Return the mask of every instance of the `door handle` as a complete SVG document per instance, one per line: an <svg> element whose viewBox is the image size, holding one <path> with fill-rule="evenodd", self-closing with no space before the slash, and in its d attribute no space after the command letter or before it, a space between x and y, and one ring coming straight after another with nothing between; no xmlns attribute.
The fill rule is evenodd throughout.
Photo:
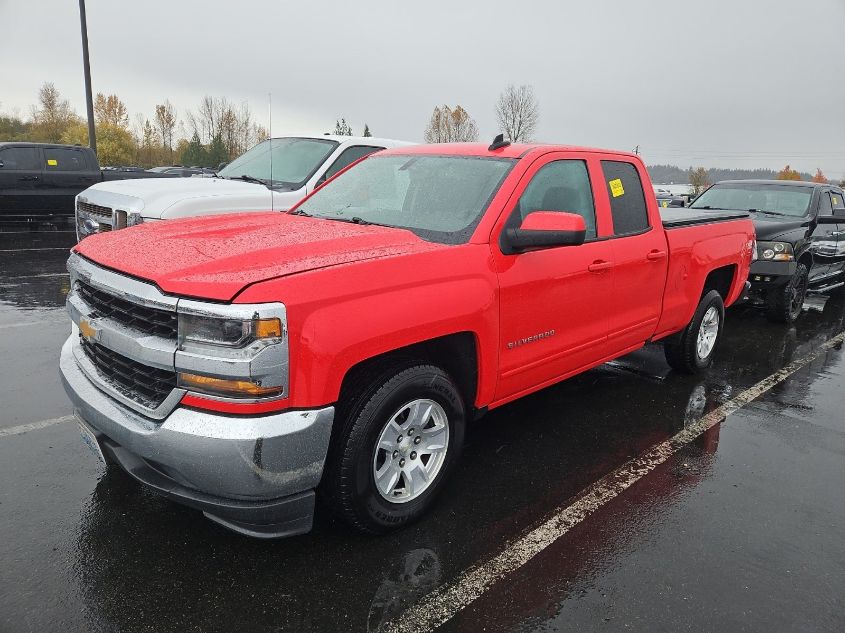
<svg viewBox="0 0 845 633"><path fill-rule="evenodd" d="M588 271L595 273L600 273L613 267L613 263L608 261L600 260L596 260L588 266Z"/></svg>
<svg viewBox="0 0 845 633"><path fill-rule="evenodd" d="M652 250L646 256L647 260L652 261L656 261L662 259L666 256L666 251Z"/></svg>
<svg viewBox="0 0 845 633"><path fill-rule="evenodd" d="M39 180L39 176L25 176L18 179L21 181L35 181Z"/></svg>

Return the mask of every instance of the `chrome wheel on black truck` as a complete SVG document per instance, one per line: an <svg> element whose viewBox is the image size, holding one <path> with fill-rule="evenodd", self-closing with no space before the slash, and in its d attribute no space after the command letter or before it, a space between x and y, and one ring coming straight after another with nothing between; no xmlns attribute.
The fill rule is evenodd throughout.
<svg viewBox="0 0 845 633"><path fill-rule="evenodd" d="M423 364L406 364L370 376L352 397L349 406L345 409L328 457L323 482L323 491L330 501L331 508L346 522L363 532L382 533L398 528L419 517L429 508L459 456L463 442L465 418L464 404L457 387L448 375L437 367Z"/></svg>
<svg viewBox="0 0 845 633"><path fill-rule="evenodd" d="M665 342L664 347L665 356L668 363L672 368L680 372L693 374L701 372L712 364L713 357L722 331L724 316L724 304L720 294L715 289L704 294L691 321L683 331Z"/></svg>

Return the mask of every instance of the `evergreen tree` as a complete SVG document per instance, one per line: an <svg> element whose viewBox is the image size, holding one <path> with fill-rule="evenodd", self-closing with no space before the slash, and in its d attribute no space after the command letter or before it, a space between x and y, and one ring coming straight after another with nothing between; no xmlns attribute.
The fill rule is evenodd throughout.
<svg viewBox="0 0 845 633"><path fill-rule="evenodd" d="M206 162L201 164L202 166L215 168L221 163L229 161L229 155L221 135L217 134L213 138L207 149L206 156Z"/></svg>
<svg viewBox="0 0 845 633"><path fill-rule="evenodd" d="M335 135L342 136L352 136L353 132L351 127L345 120L345 118L341 118L343 119L336 121L336 126L334 132Z"/></svg>
<svg viewBox="0 0 845 633"><path fill-rule="evenodd" d="M372 135L370 130L367 124L365 123L363 134L362 136L365 137L372 137Z"/></svg>
<svg viewBox="0 0 845 633"><path fill-rule="evenodd" d="M205 166L207 163L207 154L205 149L200 140L198 133L194 131L194 134L182 153L180 160L181 164L188 166Z"/></svg>

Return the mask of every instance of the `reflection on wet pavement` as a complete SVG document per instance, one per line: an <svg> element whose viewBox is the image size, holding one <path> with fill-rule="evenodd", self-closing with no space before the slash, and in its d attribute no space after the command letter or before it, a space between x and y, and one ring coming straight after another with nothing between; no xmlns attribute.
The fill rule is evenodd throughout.
<svg viewBox="0 0 845 633"><path fill-rule="evenodd" d="M374 631L430 591L498 549L605 474L688 425L743 390L845 330L845 301L811 296L796 327L773 326L752 309L730 309L723 342L712 370L701 378L670 373L658 347L650 347L493 412L469 429L463 461L431 516L397 534L376 538L354 535L321 513L313 534L278 542L253 541L222 530L195 512L152 495L118 471L99 470L69 424L0 440L0 630L178 631L229 630L272 631ZM740 630L826 630L833 607L845 608L831 591L845 585L845 552L836 536L845 516L842 413L843 363L840 350L832 350L691 445L576 528L445 626L445 630ZM21 423L69 413L54 367L59 347L68 330L63 316L65 251L29 251L0 259L0 327L28 319L43 324L36 333L23 326L0 331L4 353L22 358L25 378L0 368L0 407ZM788 586L797 594L779 606L764 590L782 598ZM759 619L742 621L742 608Z"/></svg>

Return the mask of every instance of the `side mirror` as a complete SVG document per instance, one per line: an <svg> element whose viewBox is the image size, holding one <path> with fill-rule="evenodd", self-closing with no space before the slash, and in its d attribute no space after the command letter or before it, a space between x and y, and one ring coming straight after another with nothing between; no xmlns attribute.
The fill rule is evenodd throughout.
<svg viewBox="0 0 845 633"><path fill-rule="evenodd" d="M500 246L504 254L514 254L533 249L539 249L566 246L577 246L584 242L586 234L586 225L582 216L574 213L554 211L535 211L526 216L519 228L506 228L502 233L500 239Z"/></svg>
<svg viewBox="0 0 845 633"><path fill-rule="evenodd" d="M829 216L817 216L817 224L838 224L842 223L845 224L845 209L833 209L833 215Z"/></svg>
<svg viewBox="0 0 845 633"><path fill-rule="evenodd" d="M216 171L219 171L225 168L229 163L227 162L221 162L217 167Z"/></svg>

